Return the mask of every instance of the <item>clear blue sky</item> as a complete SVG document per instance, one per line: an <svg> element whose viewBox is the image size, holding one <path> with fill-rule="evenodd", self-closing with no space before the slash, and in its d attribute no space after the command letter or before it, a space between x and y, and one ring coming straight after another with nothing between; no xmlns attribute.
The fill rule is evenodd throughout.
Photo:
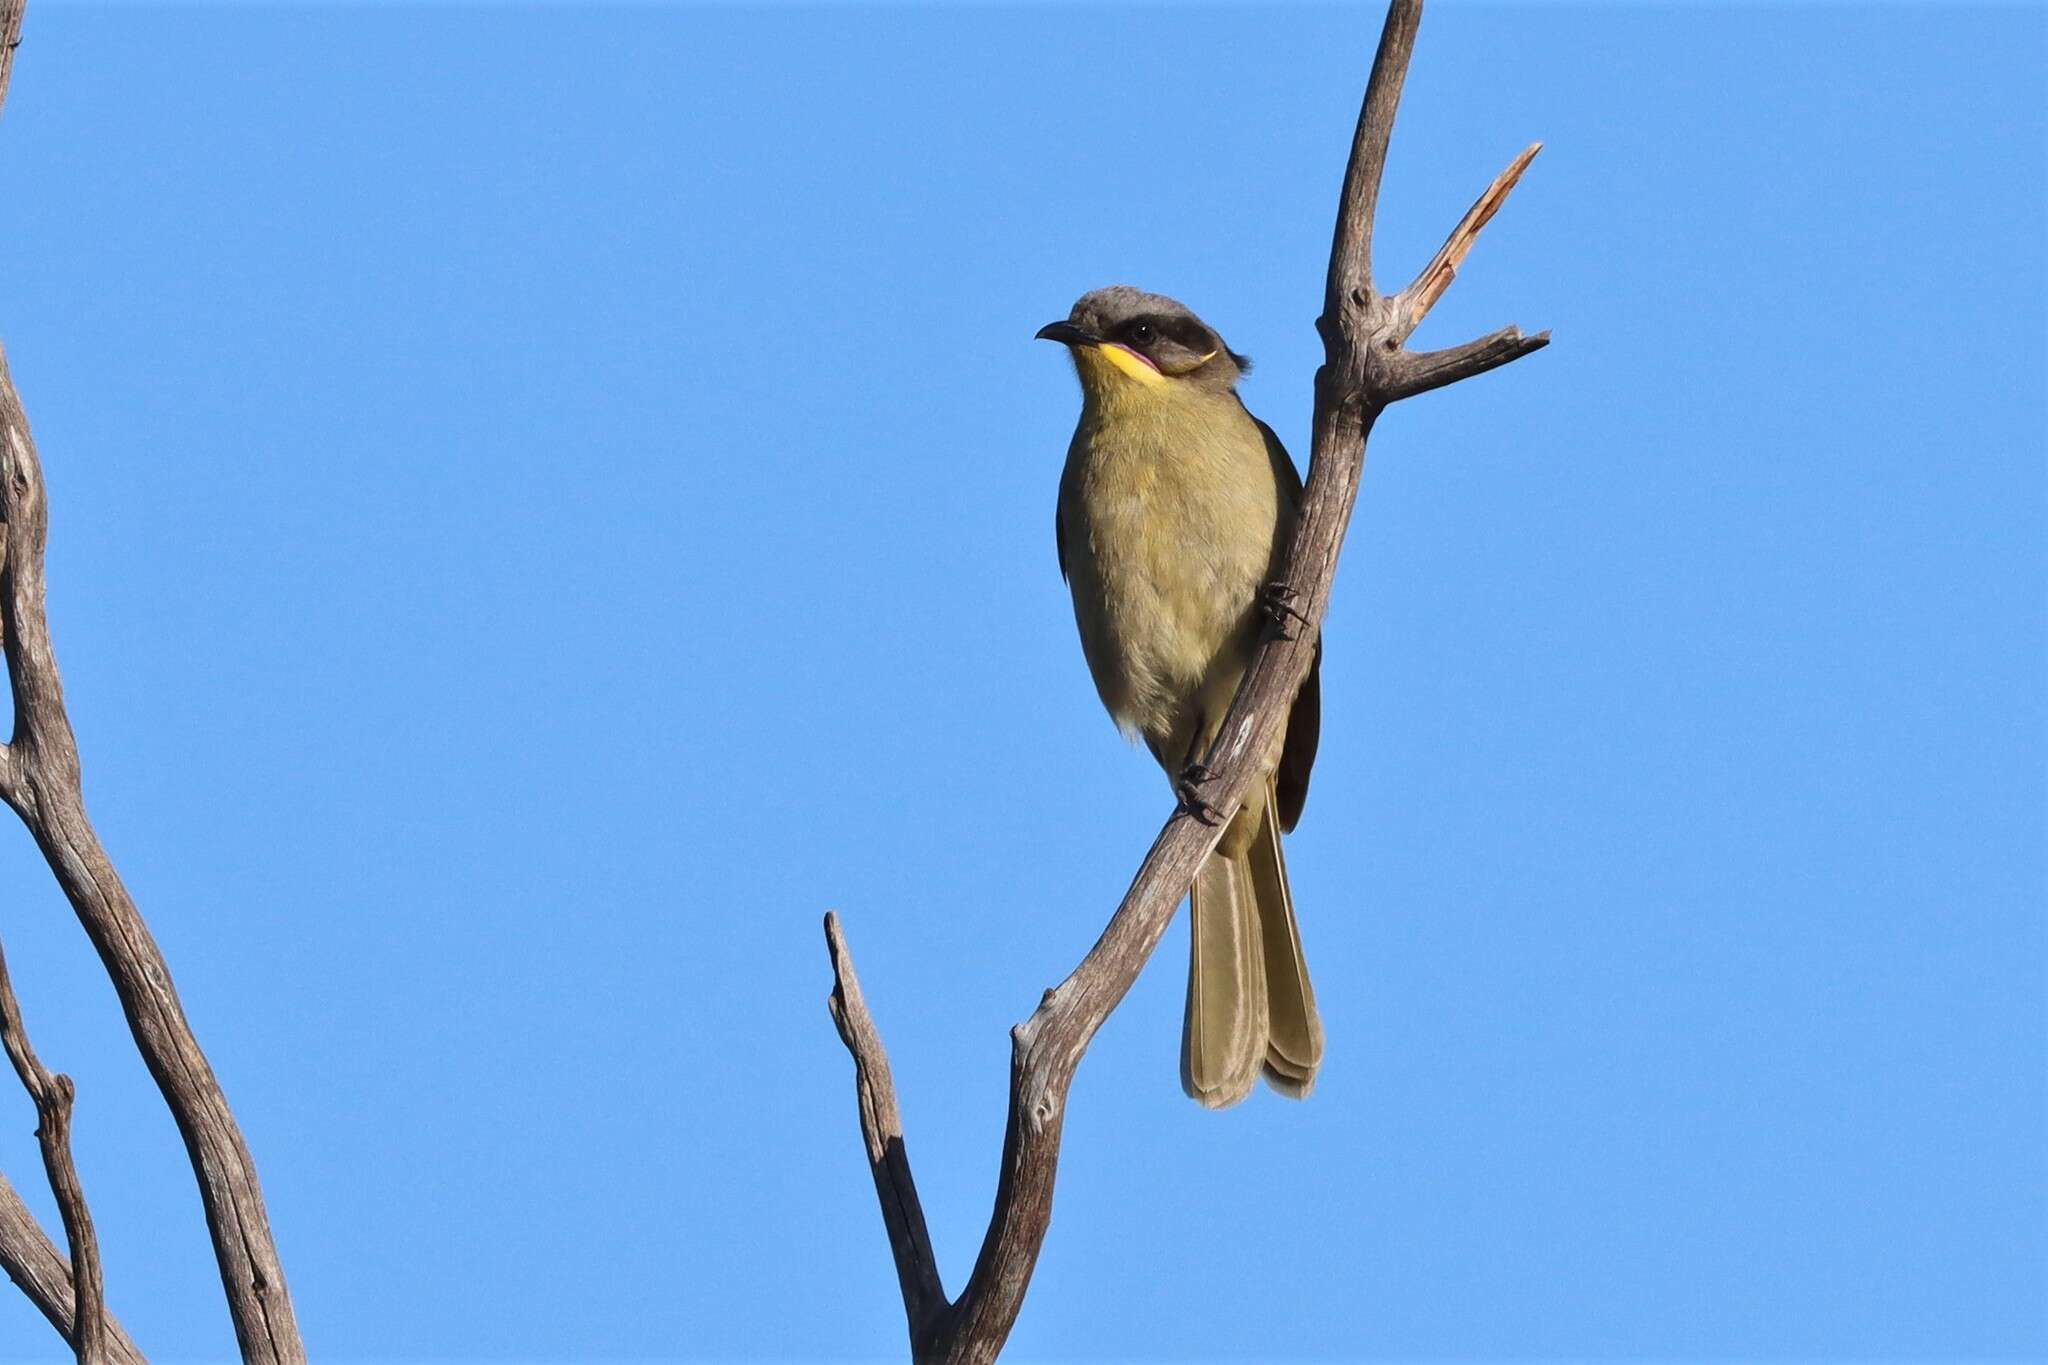
<svg viewBox="0 0 2048 1365"><path fill-rule="evenodd" d="M1302 457L1335 184L1379 23L1376 8L86 7L36 0L0 137L0 325L52 484L51 608L99 826L156 930L257 1153L308 1341L321 1360L896 1359L900 1311L826 998L820 912L841 909L893 1059L948 1287L970 1267L994 1187L1010 1027L1089 945L1169 805L1155 768L1119 741L1087 682L1050 542L1053 489L1078 400L1065 358L1030 335L1086 288L1123 280L1181 296L1260 362L1245 395ZM1317 790L1289 854L1331 1044L1318 1094L1207 1115L1179 1095L1180 926L1087 1058L1075 1089L1056 1214L1014 1360L2016 1359L2048 1356L2048 997L2043 588L2048 17L2040 7L1441 7L1426 19L1386 185L1378 257L1398 284L1516 149L1549 144L1420 340L1443 344L1510 321L1556 329L1549 351L1381 421L1330 618ZM76 1139L120 1315L162 1359L217 1358L232 1347L188 1170L84 939L23 834L0 823L0 927L42 1053L80 1081ZM0 1087L0 1168L43 1201L26 1099ZM55 1360L58 1343L20 1299L0 1292L0 1359Z"/></svg>

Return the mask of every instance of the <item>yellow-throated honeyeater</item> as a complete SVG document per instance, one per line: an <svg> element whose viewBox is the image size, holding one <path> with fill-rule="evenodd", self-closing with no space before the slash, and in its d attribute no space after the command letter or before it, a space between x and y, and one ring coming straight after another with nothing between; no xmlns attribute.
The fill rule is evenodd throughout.
<svg viewBox="0 0 2048 1365"><path fill-rule="evenodd" d="M1063 473L1055 516L1059 562L1070 586L1083 650L1102 700L1122 731L1142 740L1178 787L1207 749L1229 708L1262 627L1263 589L1277 578L1302 495L1299 474L1274 433L1246 409L1235 388L1250 364L1184 305L1121 285L1083 295L1067 317L1036 334L1069 347L1084 401ZM1198 873L1191 894L1191 958L1182 1054L1183 1087L1204 1106L1223 1107L1245 1098L1262 1070L1275 1089L1300 1098L1313 1084L1323 1051L1322 1028L1305 966L1279 836L1296 824L1305 798L1319 731L1318 660L1292 707L1282 743L1265 759L1265 774Z"/></svg>

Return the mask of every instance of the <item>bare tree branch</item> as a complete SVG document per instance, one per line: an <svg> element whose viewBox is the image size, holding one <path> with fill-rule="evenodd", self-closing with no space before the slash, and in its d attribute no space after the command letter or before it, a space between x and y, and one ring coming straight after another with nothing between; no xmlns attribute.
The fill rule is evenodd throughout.
<svg viewBox="0 0 2048 1365"><path fill-rule="evenodd" d="M20 45L26 0L0 0L0 105L3 105L16 51Z"/></svg>
<svg viewBox="0 0 2048 1365"><path fill-rule="evenodd" d="M15 711L15 731L0 769L0 796L25 822L109 972L140 1052L179 1127L195 1171L241 1352L249 1362L299 1362L305 1358L251 1155L229 1105L181 1007L167 963L86 816L75 736L69 722L44 610L47 508L41 470L21 403L0 348L0 521L6 525L6 563L0 574L0 614Z"/></svg>
<svg viewBox="0 0 2048 1365"><path fill-rule="evenodd" d="M37 1133L51 1189L56 1199L70 1249L73 1295L73 1331L70 1337L79 1365L104 1365L108 1359L102 1269L92 1221L70 1147L69 1132L76 1087L68 1076L49 1072L33 1050L6 965L4 952L0 952L0 1042L36 1109L39 1119Z"/></svg>
<svg viewBox="0 0 2048 1365"><path fill-rule="evenodd" d="M1420 1L1395 0L1390 4L1372 66L1343 181L1326 281L1326 314L1339 296L1361 283L1369 289L1372 277L1373 226L1391 135L1421 17Z"/></svg>
<svg viewBox="0 0 2048 1365"><path fill-rule="evenodd" d="M913 1339L930 1330L948 1307L904 1144L901 1121L887 1055L867 1007L836 914L826 914L825 930L836 979L829 1006L841 1037L855 1061L857 1095L863 1134L900 1282Z"/></svg>
<svg viewBox="0 0 2048 1365"><path fill-rule="evenodd" d="M1481 231L1499 209L1543 144L1533 142L1497 177L1466 214L1416 280L1402 292L1404 339L1417 327L1451 283Z"/></svg>
<svg viewBox="0 0 2048 1365"><path fill-rule="evenodd" d="M4 1176L0 1176L0 1267L67 1342L75 1345L71 1269L69 1262L43 1232L34 1215ZM104 1318L106 1327L105 1358L112 1365L147 1365L146 1360L117 1321L108 1313Z"/></svg>
<svg viewBox="0 0 2048 1365"><path fill-rule="evenodd" d="M84 807L79 756L45 615L46 489L25 413L0 349L0 522L5 524L5 566L0 572L0 616L15 719L13 737L0 754L0 793L29 829L110 975L137 1045L180 1130L194 1168L241 1355L261 1365L295 1365L306 1358L250 1151L177 997L167 963L98 838ZM0 0L0 40L19 34L25 0ZM0 59L0 79L11 70L11 46Z"/></svg>
<svg viewBox="0 0 2048 1365"><path fill-rule="evenodd" d="M1203 795L1219 810L1236 809L1261 775L1254 756L1269 753L1310 665L1362 471L1366 436L1382 410L1402 398L1494 368L1547 343L1513 329L1445 351L1411 355L1401 343L1450 281L1477 233L1512 188L1532 152L1524 154L1473 207L1420 278L1413 296L1379 294L1371 277L1372 229L1389 140L1421 13L1421 0L1392 0L1374 61L1343 182L1320 330L1327 357L1317 376L1310 473L1280 592L1301 614L1306 630L1274 629L1260 646L1204 764L1213 776ZM923 1225L906 1157L885 1173L875 1154L903 1151L900 1123L879 1036L866 1016L836 918L826 925L838 985L834 1017L857 1013L861 1028L840 1027L857 1066L861 1123L899 1267L916 1360L982 1364L996 1359L1015 1321L1049 1223L1068 1090L1081 1056L1102 1023L1127 993L1222 831L1178 810L1166 823L1099 940L1073 971L1012 1034L1011 1099L995 1208L970 1280L956 1302L934 1314L927 1305L939 1275L926 1240L903 1232Z"/></svg>
<svg viewBox="0 0 2048 1365"><path fill-rule="evenodd" d="M1477 340L1441 350L1403 353L1403 361L1393 390L1397 398L1405 398L1484 373L1547 346L1550 334L1547 330L1532 336L1524 335L1518 327L1510 326Z"/></svg>

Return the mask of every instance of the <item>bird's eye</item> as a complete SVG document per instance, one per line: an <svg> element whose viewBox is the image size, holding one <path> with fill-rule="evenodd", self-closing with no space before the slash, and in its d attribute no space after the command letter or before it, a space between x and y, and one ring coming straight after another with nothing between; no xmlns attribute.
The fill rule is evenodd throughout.
<svg viewBox="0 0 2048 1365"><path fill-rule="evenodd" d="M1156 333L1154 327L1149 323L1141 322L1132 326L1128 332L1129 340L1138 345L1148 345L1155 339Z"/></svg>

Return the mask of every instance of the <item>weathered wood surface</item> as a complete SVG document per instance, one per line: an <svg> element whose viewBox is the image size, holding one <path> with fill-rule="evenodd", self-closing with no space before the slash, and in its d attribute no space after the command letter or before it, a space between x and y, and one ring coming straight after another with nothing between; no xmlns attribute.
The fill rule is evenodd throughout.
<svg viewBox="0 0 2048 1365"><path fill-rule="evenodd" d="M241 1354L256 1365L297 1365L305 1356L251 1153L177 997L167 962L98 838L84 808L79 757L45 613L45 559L49 512L42 470L21 400L0 348L0 528L4 528L4 567L0 567L0 620L15 716L14 735L0 750L0 795L28 828L107 969L144 1062L158 1085L184 1140L194 1169ZM0 0L0 106L20 36L25 0Z"/></svg>

